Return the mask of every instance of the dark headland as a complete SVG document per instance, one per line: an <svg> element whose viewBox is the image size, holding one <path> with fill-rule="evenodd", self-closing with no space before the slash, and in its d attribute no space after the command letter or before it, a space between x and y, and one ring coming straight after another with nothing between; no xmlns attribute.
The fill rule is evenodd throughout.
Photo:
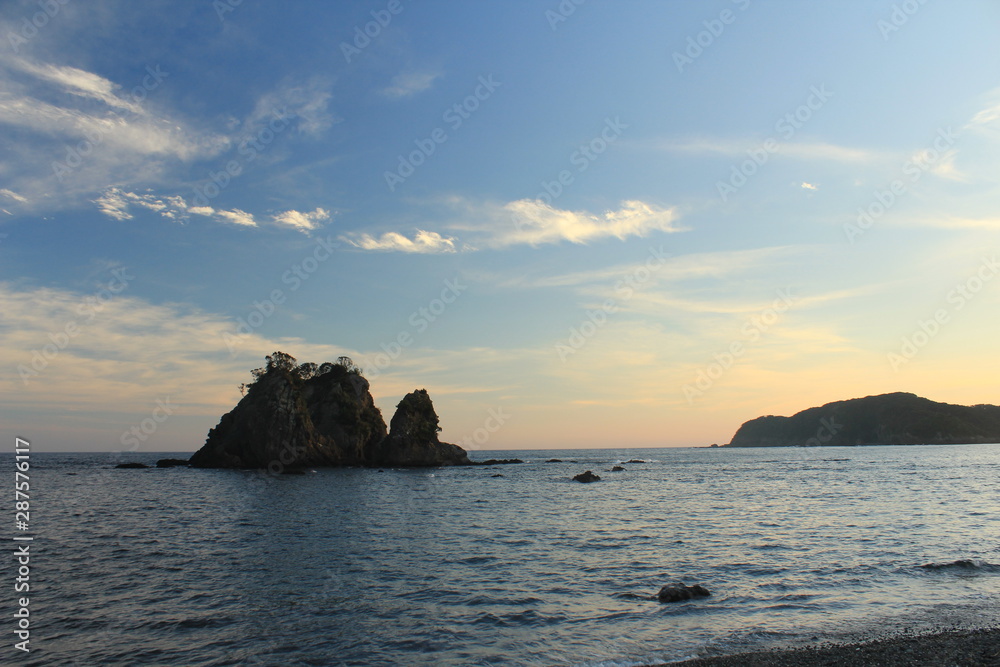
<svg viewBox="0 0 1000 667"><path fill-rule="evenodd" d="M400 401L388 429L359 368L346 356L333 363L297 363L294 357L280 352L266 357L267 365L252 372L255 381L241 387L245 397L209 432L206 444L191 457L190 466L204 468L255 468L290 472L309 467L359 466L388 467L471 465L466 452L459 446L438 441L439 421L428 393L423 389L414 390Z"/></svg>
<svg viewBox="0 0 1000 667"><path fill-rule="evenodd" d="M1000 443L1000 406L990 405L963 406L936 402L908 393L892 393L829 403L802 411L790 417L776 416L763 416L744 423L726 447L902 445L933 444L973 444Z"/></svg>

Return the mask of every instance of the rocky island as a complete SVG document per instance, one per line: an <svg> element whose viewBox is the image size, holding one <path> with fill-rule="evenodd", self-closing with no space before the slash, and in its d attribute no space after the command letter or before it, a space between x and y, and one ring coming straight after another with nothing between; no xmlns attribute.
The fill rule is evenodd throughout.
<svg viewBox="0 0 1000 667"><path fill-rule="evenodd" d="M776 416L763 416L744 423L737 431L727 447L898 445L929 444L967 444L1000 443L1000 406L990 405L965 406L936 402L908 393L892 393L835 402L802 411L790 417Z"/></svg>
<svg viewBox="0 0 1000 667"><path fill-rule="evenodd" d="M253 468L284 472L319 466L426 466L471 465L466 452L459 446L438 441L439 420L426 389L415 390L401 400L388 429L359 368L346 356L335 362L298 364L293 356L278 352L266 357L266 366L252 371L254 382L240 386L245 396L209 433L206 444L190 458L190 466L204 468Z"/></svg>

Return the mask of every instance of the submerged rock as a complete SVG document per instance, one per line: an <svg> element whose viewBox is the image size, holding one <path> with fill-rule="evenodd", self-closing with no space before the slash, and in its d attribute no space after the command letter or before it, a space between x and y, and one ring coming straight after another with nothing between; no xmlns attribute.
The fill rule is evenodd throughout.
<svg viewBox="0 0 1000 667"><path fill-rule="evenodd" d="M662 587L655 597L662 602L675 602L687 600L699 597L706 597L712 595L709 591L700 585L687 586L681 582L677 582Z"/></svg>
<svg viewBox="0 0 1000 667"><path fill-rule="evenodd" d="M146 464L135 462L130 462L128 463L120 463L115 466L116 469L141 469L150 468L150 466Z"/></svg>
<svg viewBox="0 0 1000 667"><path fill-rule="evenodd" d="M546 463L561 463L562 461L561 459L553 458L546 460Z"/></svg>
<svg viewBox="0 0 1000 667"><path fill-rule="evenodd" d="M524 461L520 459L515 458L513 459L490 459L480 462L473 462L474 464L487 466L490 465L495 465L518 464L524 463Z"/></svg>
<svg viewBox="0 0 1000 667"><path fill-rule="evenodd" d="M573 480L583 483L588 483L598 481L601 479L599 476L588 470L573 477Z"/></svg>
<svg viewBox="0 0 1000 667"><path fill-rule="evenodd" d="M610 470L613 472L626 471L625 467L620 466L616 465Z"/></svg>

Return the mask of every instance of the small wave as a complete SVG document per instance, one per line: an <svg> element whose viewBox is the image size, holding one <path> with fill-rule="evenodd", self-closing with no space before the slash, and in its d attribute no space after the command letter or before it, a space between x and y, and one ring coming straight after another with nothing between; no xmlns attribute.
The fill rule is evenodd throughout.
<svg viewBox="0 0 1000 667"><path fill-rule="evenodd" d="M953 571L976 572L1000 572L1000 565L992 564L982 560L966 559L961 559L952 562L944 563L930 563L919 566L922 569L934 571Z"/></svg>

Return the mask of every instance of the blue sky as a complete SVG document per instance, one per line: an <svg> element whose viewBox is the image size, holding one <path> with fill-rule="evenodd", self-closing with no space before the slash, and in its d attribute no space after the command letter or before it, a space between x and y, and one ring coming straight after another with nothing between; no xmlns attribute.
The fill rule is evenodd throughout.
<svg viewBox="0 0 1000 667"><path fill-rule="evenodd" d="M503 2L75 2L7 2L0 11L0 311L2 420L7 430L51 450L115 451L131 428L140 428L141 451L193 450L239 398L237 386L274 349L317 362L348 354L364 368L386 420L406 392L426 386L441 416L445 439L473 449L701 445L726 442L744 420L857 396L903 390L954 403L997 403L997 154L1000 147L1000 8L990 2Z"/></svg>

